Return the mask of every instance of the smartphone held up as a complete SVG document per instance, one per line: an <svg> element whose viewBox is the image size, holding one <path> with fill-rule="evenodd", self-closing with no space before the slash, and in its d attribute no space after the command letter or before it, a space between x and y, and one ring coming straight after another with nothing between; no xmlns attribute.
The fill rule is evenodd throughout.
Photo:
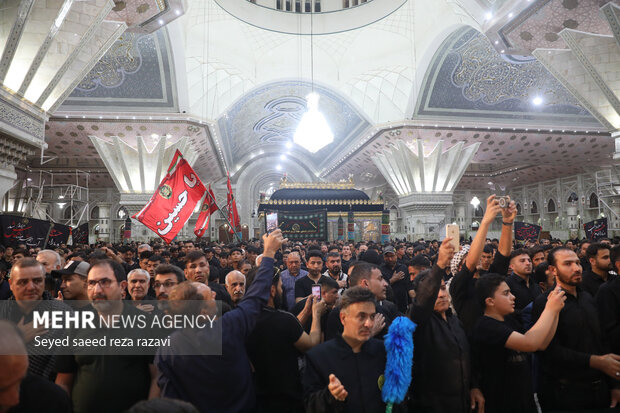
<svg viewBox="0 0 620 413"><path fill-rule="evenodd" d="M460 239L460 233L459 226L455 224L447 224L446 227L446 238L449 237L453 239L449 242L454 248L454 252L458 252L460 247L459 243Z"/></svg>

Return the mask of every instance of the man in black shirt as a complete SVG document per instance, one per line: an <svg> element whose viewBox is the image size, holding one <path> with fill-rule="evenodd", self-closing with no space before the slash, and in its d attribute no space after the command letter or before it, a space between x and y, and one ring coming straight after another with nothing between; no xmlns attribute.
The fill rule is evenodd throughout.
<svg viewBox="0 0 620 413"><path fill-rule="evenodd" d="M387 283L383 277L377 265L364 262L359 262L352 268L349 280L351 287L360 286L369 290L375 295L377 311L378 315L375 318L375 323L372 329L372 335L381 338L386 334L389 326L395 318L402 315L394 303L386 300ZM343 331L343 326L340 319L340 308L337 306L329 313L325 335L325 341L340 336Z"/></svg>
<svg viewBox="0 0 620 413"><path fill-rule="evenodd" d="M303 382L305 411L318 412L384 412L386 408L381 398L380 379L384 372L386 358L385 349L382 342L372 338L372 330L376 313L374 294L367 289L360 287L353 287L345 291L341 300L342 311L339 316L344 328L342 335L318 346L307 353Z"/></svg>
<svg viewBox="0 0 620 413"><path fill-rule="evenodd" d="M124 411L135 403L148 397L155 397L159 395L156 379L157 372L152 362L152 356L85 355L73 355L69 356L58 356L56 384L62 387L72 397L74 413ZM95 262L90 268L88 274L88 295L93 307L100 315L109 316L132 315L145 314L122 300L122 291L126 286L125 274L121 265L111 259Z"/></svg>
<svg viewBox="0 0 620 413"><path fill-rule="evenodd" d="M0 355L0 412L22 412L27 413L34 412L67 413L71 412L71 401L65 392L59 387L47 380L35 375L27 373L28 367L28 357L26 349L19 332L13 323L5 321L0 321L0 347L3 351Z"/></svg>
<svg viewBox="0 0 620 413"><path fill-rule="evenodd" d="M586 252L588 247L591 245L591 241L585 240L579 244L578 255L579 256L581 265L584 272L588 271L590 268L590 264L586 256Z"/></svg>
<svg viewBox="0 0 620 413"><path fill-rule="evenodd" d="M605 409L620 402L620 355L608 354L603 342L596 305L591 295L580 287L582 276L582 269L577 256L571 249L562 246L552 249L548 256L549 270L555 276L557 285L567 292L565 305L560 314L556 334L547 348L542 354L543 375L540 398L543 411L581 411L589 409ZM535 299L532 316L534 322L539 319L551 290Z"/></svg>
<svg viewBox="0 0 620 413"><path fill-rule="evenodd" d="M401 313L405 313L407 309L409 298L409 292L412 288L410 279L405 275L408 274L408 270L405 265L398 263L398 257L393 247L389 246L384 249L384 263L380 268L383 278L391 285L394 296L394 302ZM402 251L404 252L404 247Z"/></svg>
<svg viewBox="0 0 620 413"><path fill-rule="evenodd" d="M335 305L339 296L339 287L338 282L328 277L321 280L321 294L320 301L325 304L326 310L322 315L320 322L322 331L324 331L326 327L329 314ZM311 330L311 327L313 323L313 305L312 296L309 296L298 302L294 306L290 312L298 318L304 329L308 334Z"/></svg>
<svg viewBox="0 0 620 413"><path fill-rule="evenodd" d="M616 276L607 280L599 289L596 298L603 335L612 353L620 354L620 277ZM611 259L616 273L620 273L620 246L615 246L611 251Z"/></svg>
<svg viewBox="0 0 620 413"><path fill-rule="evenodd" d="M581 286L584 290L589 292L594 297L596 296L599 288L610 276L609 272L612 268L612 264L610 260L610 247L608 244L598 243L591 243L586 250L586 257L590 265L590 269L583 272L583 278Z"/></svg>
<svg viewBox="0 0 620 413"><path fill-rule="evenodd" d="M248 338L246 345L247 351L255 371L258 404L263 412L278 413L303 413L301 380L297 360L300 355L321 342L321 315L325 308L324 301L314 301L311 307L312 315L312 324L309 334L303 331L302 326L295 316L285 311L280 310L282 303L282 282L277 272L272 279L268 304L262 310L259 316L254 329Z"/></svg>
<svg viewBox="0 0 620 413"><path fill-rule="evenodd" d="M321 274L323 263L322 253L318 250L311 250L307 255L307 262L308 276L300 278L295 281L295 301L296 303L312 294L312 285L317 284L321 284L323 279L328 277Z"/></svg>
<svg viewBox="0 0 620 413"><path fill-rule="evenodd" d="M510 288L511 292L515 297L515 310L518 312L524 308L537 297L542 293L539 286L531 279L532 269L532 262L527 250L523 249L518 249L513 251L510 257L510 269L512 269L512 274L506 278L506 282Z"/></svg>

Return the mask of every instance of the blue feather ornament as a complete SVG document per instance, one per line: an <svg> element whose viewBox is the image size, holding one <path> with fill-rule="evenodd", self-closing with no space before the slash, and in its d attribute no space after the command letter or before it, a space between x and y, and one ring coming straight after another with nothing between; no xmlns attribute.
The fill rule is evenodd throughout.
<svg viewBox="0 0 620 413"><path fill-rule="evenodd" d="M406 395L412 379L411 375L413 359L413 334L417 325L408 318L402 316L396 318L391 324L385 337L384 343L386 350L387 360L384 375L385 381L382 390L382 399L386 404L386 413L391 413L394 404L402 403Z"/></svg>

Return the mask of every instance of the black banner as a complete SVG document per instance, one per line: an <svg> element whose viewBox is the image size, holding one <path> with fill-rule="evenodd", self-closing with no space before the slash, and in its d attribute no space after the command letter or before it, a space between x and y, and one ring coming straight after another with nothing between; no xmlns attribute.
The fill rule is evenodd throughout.
<svg viewBox="0 0 620 413"><path fill-rule="evenodd" d="M73 245L82 244L89 244L89 226L88 222L87 222L77 227L72 230L72 241Z"/></svg>
<svg viewBox="0 0 620 413"><path fill-rule="evenodd" d="M523 222L514 222L515 240L520 241L538 239L541 231L541 226L536 225Z"/></svg>
<svg viewBox="0 0 620 413"><path fill-rule="evenodd" d="M0 243L6 247L10 246L15 248L20 244L24 244L28 247L38 248L43 248L47 236L50 229L51 222L36 219L10 215L0 215L0 229L2 232L2 236L0 239Z"/></svg>
<svg viewBox="0 0 620 413"><path fill-rule="evenodd" d="M282 231L284 237L290 240L302 240L307 239L318 240L322 240L326 241L328 237L327 228L327 210L312 210L301 212L278 211L278 226Z"/></svg>
<svg viewBox="0 0 620 413"><path fill-rule="evenodd" d="M584 224L584 229L587 239L592 240L597 240L603 238L608 238L608 231L607 218L601 218Z"/></svg>
<svg viewBox="0 0 620 413"><path fill-rule="evenodd" d="M50 223L51 227L46 248L54 249L59 247L63 244L67 244L71 231L71 227L66 225L55 223Z"/></svg>

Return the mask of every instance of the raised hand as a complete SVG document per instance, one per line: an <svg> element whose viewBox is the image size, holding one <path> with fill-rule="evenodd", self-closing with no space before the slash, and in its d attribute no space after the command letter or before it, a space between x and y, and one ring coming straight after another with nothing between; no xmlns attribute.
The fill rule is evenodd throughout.
<svg viewBox="0 0 620 413"><path fill-rule="evenodd" d="M282 233L280 229L276 229L276 230L268 234L263 234L264 247L264 251L263 256L266 256L272 258L276 255L275 254L284 242L287 242L288 240L283 238Z"/></svg>
<svg viewBox="0 0 620 413"><path fill-rule="evenodd" d="M508 208L502 208L501 210L503 222L508 223L513 223L515 219L517 214L517 210L516 205L514 201L511 201L509 196L506 196L509 202L509 204Z"/></svg>
<svg viewBox="0 0 620 413"><path fill-rule="evenodd" d="M437 262L438 267L444 269L449 267L450 263L455 252L454 247L450 242L453 239L450 237L446 237L442 242L439 248Z"/></svg>
<svg viewBox="0 0 620 413"><path fill-rule="evenodd" d="M494 194L487 198L487 207L483 217L482 222L487 224L491 224L501 210L502 209L499 205L499 201L496 199L496 195Z"/></svg>

